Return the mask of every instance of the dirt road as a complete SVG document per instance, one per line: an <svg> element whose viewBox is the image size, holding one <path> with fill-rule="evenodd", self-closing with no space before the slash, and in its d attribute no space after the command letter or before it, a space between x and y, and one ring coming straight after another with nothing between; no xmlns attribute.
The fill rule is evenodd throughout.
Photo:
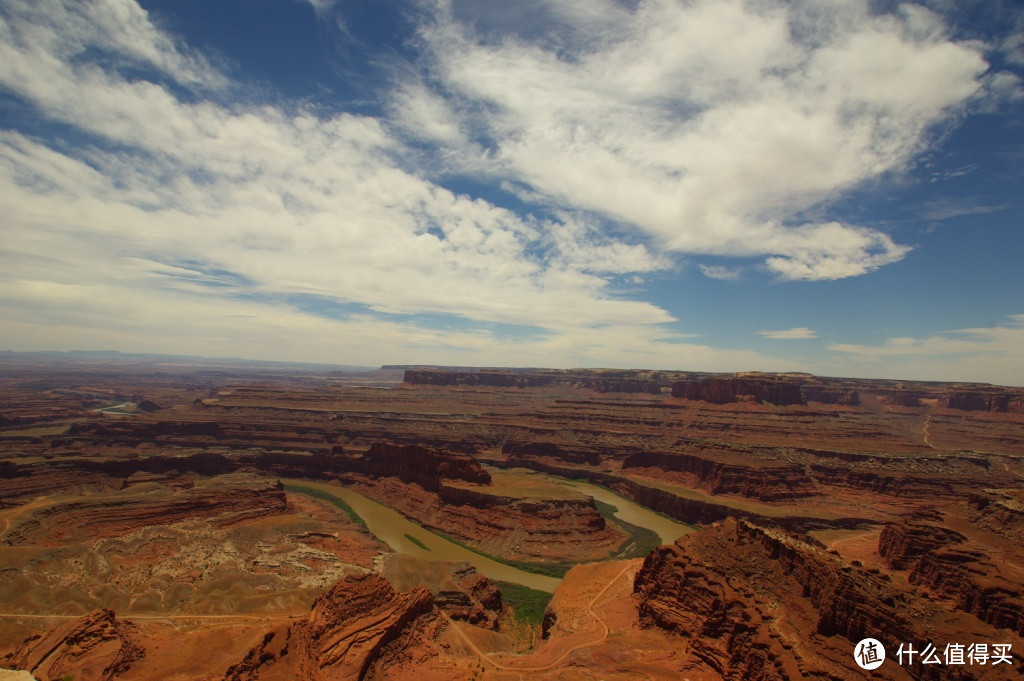
<svg viewBox="0 0 1024 681"><path fill-rule="evenodd" d="M599 637L591 641L574 645L566 650L554 661L546 665L533 667L521 666L511 666L497 662L489 655L480 650L453 622L455 629L468 647L485 662L497 669L505 671L522 672L539 672L551 670L559 665L570 655L578 650L596 645L606 640L610 631L606 623L593 611L593 607L615 582L632 569L633 565L627 565L601 589L599 593L588 603L587 611L602 628L603 632Z"/></svg>

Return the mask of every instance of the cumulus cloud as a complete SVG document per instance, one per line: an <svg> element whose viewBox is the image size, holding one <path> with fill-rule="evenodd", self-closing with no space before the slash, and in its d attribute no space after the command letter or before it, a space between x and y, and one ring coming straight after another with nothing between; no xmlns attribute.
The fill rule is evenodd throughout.
<svg viewBox="0 0 1024 681"><path fill-rule="evenodd" d="M948 40L938 17L923 8L905 7L894 14L874 15L863 0L821 4L722 0L681 3L664 0L628 5L610 0L587 0L575 3L533 1L529 6L546 23L504 25L501 13L487 5L467 19L461 3L438 2L434 22L421 29L426 70L464 130L474 130L490 161L487 172L522 184L551 201L634 226L674 252L765 258L767 267L784 279L832 279L859 275L902 258L910 250L876 229L838 222L802 223L801 212L904 165L926 144L929 128L953 114L981 91L986 64L977 46Z"/></svg>
<svg viewBox="0 0 1024 681"><path fill-rule="evenodd" d="M812 329L805 327L795 327L790 329L778 330L764 330L756 332L765 338L786 340L801 339L810 339L817 338L817 333Z"/></svg>

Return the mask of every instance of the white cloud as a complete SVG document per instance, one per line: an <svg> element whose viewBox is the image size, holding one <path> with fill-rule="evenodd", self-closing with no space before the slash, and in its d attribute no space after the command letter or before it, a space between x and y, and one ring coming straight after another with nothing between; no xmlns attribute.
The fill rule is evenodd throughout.
<svg viewBox="0 0 1024 681"><path fill-rule="evenodd" d="M467 142L458 127L458 119L439 95L418 82L410 81L403 84L393 95L391 101L391 120L401 129L420 139L445 145L466 144Z"/></svg>
<svg viewBox="0 0 1024 681"><path fill-rule="evenodd" d="M750 367L766 360L755 353L680 344L686 336L665 327L674 317L656 305L632 299L609 282L670 265L639 242L604 234L583 218L568 213L541 221L450 191L399 165L408 150L389 127L370 117L345 114L323 117L293 106L226 104L215 98L181 97L163 81L219 89L224 77L149 24L145 13L128 0L107 0L86 5L14 4L0 29L0 86L36 108L41 118L71 127L93 142L75 148L8 130L0 132L0 192L4 197L4 239L0 254L0 336L17 348L101 348L360 363L417 361L543 364L664 365L666 356L726 368L735 359ZM439 140L455 134L428 91L408 95L410 117ZM117 64L127 57L161 73L151 81L120 74ZM490 327L496 324L522 328L505 339ZM110 63L85 58L99 48L110 53ZM441 326L423 315L448 315L453 324Z"/></svg>
<svg viewBox="0 0 1024 681"><path fill-rule="evenodd" d="M69 3L58 0L12 0L6 4L8 19L0 22L0 69L6 82L36 75L40 66L68 75L70 61L88 51L110 71L115 72L124 67L144 66L172 76L179 84L207 89L221 89L229 82L200 55L184 48L152 24L146 12L131 0L103 0L85 3ZM23 87L32 88L35 93L48 93L50 102L59 99L58 83L24 82ZM89 63L83 63L78 72L98 76L97 70ZM69 99L66 103L73 106L75 102Z"/></svg>
<svg viewBox="0 0 1024 681"><path fill-rule="evenodd" d="M678 252L765 258L769 269L786 279L831 279L858 275L901 259L909 249L878 230L841 223L805 224L797 217L805 210L907 163L925 145L929 127L947 118L979 92L986 65L976 46L948 41L938 17L921 8L907 7L892 15L874 16L862 0L827 4L723 1L645 2L632 8L607 0L567 3L535 2L534 7L552 27L500 34L501 21L493 20L486 35L475 32L481 21L464 23L442 2L435 22L421 30L429 55L426 68L465 128L481 130L492 160L486 171L502 179L511 179L554 201L635 226Z"/></svg>
<svg viewBox="0 0 1024 681"><path fill-rule="evenodd" d="M812 339L817 338L817 333L812 329L805 327L795 327L790 329L780 330L764 330L756 332L765 338L786 340L801 339Z"/></svg>
<svg viewBox="0 0 1024 681"><path fill-rule="evenodd" d="M876 366L875 375L883 375L936 380L986 381L998 384L1015 383L1024 385L1024 314L1009 315L1003 324L985 328L970 328L953 330L923 338L901 337L890 338L882 345L831 343L828 349L846 356L843 366Z"/></svg>
<svg viewBox="0 0 1024 681"><path fill-rule="evenodd" d="M319 14L334 7L338 2L338 0L308 0L309 4L313 7L314 11Z"/></svg>
<svg viewBox="0 0 1024 681"><path fill-rule="evenodd" d="M945 41L934 16L910 10L901 17L874 17L852 0L815 14L799 4L651 1L630 10L616 2L536 2L528 6L544 19L505 35L502 22L462 24L442 4L422 33L423 69L395 85L382 118L344 113L326 115L294 103L230 101L242 89L197 53L157 27L133 0L10 0L0 21L0 89L33 110L41 130L54 123L69 133L50 139L0 131L0 194L5 198L0 267L0 337L22 349L105 348L357 363L421 361L454 364L593 365L708 369L801 369L795 362L693 343L669 312L618 284L670 266L679 252L763 259L782 279L826 279L858 275L902 258L908 249L877 230L834 222L801 223L800 212L899 166L921 149L929 125L952 113L977 90L984 63L974 48ZM448 172L483 180L539 207L536 216L449 191L430 178ZM740 270L701 265L705 276L735 280ZM900 60L884 65L876 52L892 49ZM333 3L310 0L319 12ZM494 329L516 327L508 337Z"/></svg>
<svg viewBox="0 0 1024 681"><path fill-rule="evenodd" d="M1001 44L1000 49L1004 54L1007 61L1018 66L1024 66L1024 31L1018 31L1006 37Z"/></svg>
<svg viewBox="0 0 1024 681"><path fill-rule="evenodd" d="M738 281L741 274L741 270L722 266L715 266L700 264L698 266L702 273L709 278L727 281Z"/></svg>
<svg viewBox="0 0 1024 681"><path fill-rule="evenodd" d="M0 84L36 106L43 115L105 140L110 146L85 147L69 153L10 131L2 134L0 181L4 186L7 241L18 246L18 258L63 250L66 263L88 253L96 259L79 273L102 272L125 280L137 274L129 263L142 259L160 264L190 260L249 281L246 293L255 295L316 294L390 313L446 313L474 320L559 328L600 324L655 324L672 321L670 314L651 304L620 297L599 274L651 270L665 265L642 246L596 235L583 224L540 223L485 202L454 194L400 167L394 159L404 152L400 142L374 118L342 114L329 118L272 106L220 105L213 101L185 102L161 84L127 77L82 58L82 53L97 46L142 58L169 77L218 81L183 56L183 51L146 21L145 13L128 0L109 0L80 7L16 5L0 42ZM532 252L552 238L560 255L548 261ZM146 280L152 285L185 286L181 277ZM49 243L30 249L41 226Z"/></svg>
<svg viewBox="0 0 1024 681"><path fill-rule="evenodd" d="M409 318L383 319L371 313L352 314L341 320L305 313L288 304L211 295L198 270L183 266L162 267L137 260L130 287L122 280L124 274L88 279L74 267L88 267L92 253L70 264L73 269L59 282L23 277L29 266L0 282L0 336L8 343L17 338L21 349L123 348L131 351L372 365L381 363L494 364L529 366L591 366L673 368L684 366L727 372L737 367L777 367L797 369L796 362L774 359L753 351L720 349L691 342L685 334L671 334L658 325L620 325L567 328L552 332L513 334L482 328L432 328ZM184 284L165 285L166 274L186 277Z"/></svg>

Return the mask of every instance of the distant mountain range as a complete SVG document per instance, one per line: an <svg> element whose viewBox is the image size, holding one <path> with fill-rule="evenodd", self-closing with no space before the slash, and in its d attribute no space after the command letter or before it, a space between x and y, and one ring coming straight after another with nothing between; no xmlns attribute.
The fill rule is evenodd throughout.
<svg viewBox="0 0 1024 681"><path fill-rule="evenodd" d="M172 355L148 353L133 353L114 350L89 351L85 350L57 351L31 351L27 352L8 350L0 352L0 364L29 364L46 363L129 364L133 363L186 365L207 367L254 368L285 371L296 370L335 371L357 373L376 371L379 367L317 363L289 362L235 358L213 358L191 355Z"/></svg>

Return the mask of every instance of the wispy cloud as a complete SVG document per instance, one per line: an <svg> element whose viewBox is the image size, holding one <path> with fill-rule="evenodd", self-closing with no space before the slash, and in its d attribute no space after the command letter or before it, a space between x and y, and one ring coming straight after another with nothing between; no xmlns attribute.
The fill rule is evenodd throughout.
<svg viewBox="0 0 1024 681"><path fill-rule="evenodd" d="M700 270L706 277L726 281L739 281L742 271L738 268L730 268L723 266L698 264Z"/></svg>
<svg viewBox="0 0 1024 681"><path fill-rule="evenodd" d="M923 206L921 212L922 217L931 220L944 220L967 215L979 215L999 212L1008 209L1008 204L994 204L986 202L974 201L968 198L958 200L940 199L932 201Z"/></svg>
<svg viewBox="0 0 1024 681"><path fill-rule="evenodd" d="M879 345L832 343L827 347L832 351L845 354L851 362L877 366L891 376L919 377L941 380L987 381L999 384L1020 380L1024 373L1024 314L1009 315L1003 323L989 327L957 329L922 338L894 337Z"/></svg>
<svg viewBox="0 0 1024 681"><path fill-rule="evenodd" d="M785 340L802 339L812 339L817 338L817 333L812 329L805 327L795 327L790 329L778 330L764 330L756 332L764 338Z"/></svg>

